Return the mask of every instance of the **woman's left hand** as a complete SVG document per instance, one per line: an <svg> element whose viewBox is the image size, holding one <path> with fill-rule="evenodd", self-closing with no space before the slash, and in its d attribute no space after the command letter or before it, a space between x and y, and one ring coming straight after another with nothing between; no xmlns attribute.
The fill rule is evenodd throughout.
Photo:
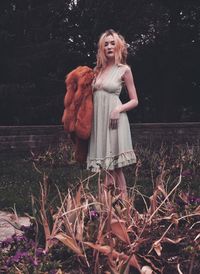
<svg viewBox="0 0 200 274"><path fill-rule="evenodd" d="M113 110L110 114L110 125L109 125L111 129L116 129L118 127L118 123L120 114L120 112L117 108Z"/></svg>

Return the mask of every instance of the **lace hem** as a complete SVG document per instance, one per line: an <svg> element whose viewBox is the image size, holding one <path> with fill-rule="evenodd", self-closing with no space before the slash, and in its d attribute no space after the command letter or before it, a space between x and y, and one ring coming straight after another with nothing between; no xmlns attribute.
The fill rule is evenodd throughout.
<svg viewBox="0 0 200 274"><path fill-rule="evenodd" d="M112 157L107 157L103 159L87 159L87 169L91 170L93 172L97 172L101 170L101 169L112 170L126 166L131 164L136 163L136 156L133 150L128 152L122 153L119 155Z"/></svg>

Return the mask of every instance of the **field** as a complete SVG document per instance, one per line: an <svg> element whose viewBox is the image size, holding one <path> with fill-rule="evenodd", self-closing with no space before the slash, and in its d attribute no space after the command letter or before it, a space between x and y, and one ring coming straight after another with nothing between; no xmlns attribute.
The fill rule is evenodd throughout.
<svg viewBox="0 0 200 274"><path fill-rule="evenodd" d="M193 146L183 145L166 145L162 144L158 146L134 146L138 161L136 165L127 167L124 169L129 191L129 197L124 201L113 185L105 191L102 183L104 175L103 170L96 174L91 174L73 161L73 151L70 145L61 145L55 149L50 148L42 153L2 153L0 159L1 170L0 177L0 209L9 210L15 207L18 214L22 215L26 213L32 216L32 226L28 228L21 228L24 234L23 239L11 239L3 244L0 260L1 270L10 271L9 273L49 273L50 269L53 273L92 273L112 273L200 273L200 244L199 246L200 232L200 149L198 143ZM44 255L37 256L38 251ZM32 257L33 264L29 263ZM16 258L19 251L21 255ZM17 268L20 272L15 272Z"/></svg>

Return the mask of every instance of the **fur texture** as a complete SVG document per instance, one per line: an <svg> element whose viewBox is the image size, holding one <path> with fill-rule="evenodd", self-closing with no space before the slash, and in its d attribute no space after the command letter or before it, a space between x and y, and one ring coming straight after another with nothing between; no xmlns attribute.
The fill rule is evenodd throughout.
<svg viewBox="0 0 200 274"><path fill-rule="evenodd" d="M92 69L86 66L79 66L68 74L65 81L67 90L64 99L64 105L65 109L62 118L62 122L64 125L64 130L72 135L75 143L75 157L77 161L82 163L85 162L87 155L88 140L90 136L91 132L93 113L92 87L92 82L94 77L94 73Z"/></svg>

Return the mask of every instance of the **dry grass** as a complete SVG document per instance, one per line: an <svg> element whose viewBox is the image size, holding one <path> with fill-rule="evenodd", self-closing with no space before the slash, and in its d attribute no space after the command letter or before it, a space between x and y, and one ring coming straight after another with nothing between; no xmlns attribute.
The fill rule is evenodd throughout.
<svg viewBox="0 0 200 274"><path fill-rule="evenodd" d="M102 183L104 170L85 178L81 178L78 183L64 192L57 187L59 202L53 203L49 200L50 192L48 175L43 174L43 180L40 184L40 195L32 198L33 213L31 219L36 228L36 234L35 241L37 245L41 244L41 239L43 238L44 253L48 253L60 244L74 256L68 258L62 257L61 262L62 266L58 273L108 273L120 274L135 273L171 273L182 273L195 274L200 272L199 262L200 256L200 200L198 196L199 185L195 191L193 185L199 181L200 167L200 150L199 146L190 147L186 145L168 147L162 146L157 151L147 148L137 146L135 149L138 159L137 165L125 169L129 184L128 197L122 199L120 192L114 184L107 190ZM60 163L55 161L54 152L48 153L44 156L34 156L34 166L39 173L43 173L38 163L38 159L46 164L49 160L55 165ZM144 186L143 182L147 177L150 185L147 192ZM74 155L70 154L70 165ZM63 163L63 154L61 150L60 155ZM97 186L94 192L94 182Z"/></svg>
<svg viewBox="0 0 200 274"><path fill-rule="evenodd" d="M185 273L181 270L186 268L185 258L176 260L169 264L171 254L170 251L167 257L166 251L171 247L184 247L182 250L187 257L187 245L192 247L194 260L188 273L193 273L192 270L196 265L195 261L199 259L200 217L200 207L197 202L195 205L190 203L188 194L181 191L180 186L182 182L183 164L178 165L179 173L173 179L172 188L168 184L169 180L172 175L163 163L160 173L154 180L154 191L150 197L144 197L137 189L137 183L130 190L127 199L122 199L120 194L114 185L107 190L101 182L102 171L91 176L97 177L98 191L94 196L90 191L90 183L91 177L89 177L80 183L76 191L69 190L66 195L59 193L60 203L56 210L50 211L47 207L47 183L46 176L41 187L41 194L39 202L39 219L37 215L36 219L43 225L45 237L45 247L46 253L55 243L55 239L61 242L74 253L77 259L76 267L78 267L80 272L84 269L92 269L93 273L165 273L170 266L179 273ZM139 212L134 205L134 199L139 192L144 202L143 212ZM50 225L47 215L47 211L52 213L53 225ZM192 234L189 240L186 232ZM183 233L181 230L184 224Z"/></svg>

